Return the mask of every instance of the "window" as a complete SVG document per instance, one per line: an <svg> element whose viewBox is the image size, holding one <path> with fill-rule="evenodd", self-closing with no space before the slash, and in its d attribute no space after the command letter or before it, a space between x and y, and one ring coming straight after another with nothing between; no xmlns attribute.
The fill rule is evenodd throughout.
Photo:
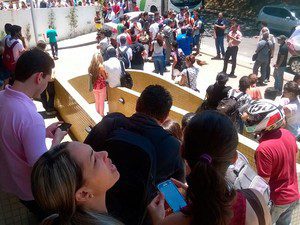
<svg viewBox="0 0 300 225"><path fill-rule="evenodd" d="M284 18L289 17L291 18L291 16L290 12L285 9L279 8L277 8L277 13L278 17Z"/></svg>
<svg viewBox="0 0 300 225"><path fill-rule="evenodd" d="M275 9L272 7L265 7L263 10L264 13L268 15L273 15L272 11Z"/></svg>
<svg viewBox="0 0 300 225"><path fill-rule="evenodd" d="M299 19L300 19L300 9L292 9L291 11L293 16Z"/></svg>

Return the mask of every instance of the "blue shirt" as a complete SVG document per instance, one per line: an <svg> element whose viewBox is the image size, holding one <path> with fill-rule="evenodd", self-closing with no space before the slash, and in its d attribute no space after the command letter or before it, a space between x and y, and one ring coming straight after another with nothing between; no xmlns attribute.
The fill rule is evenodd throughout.
<svg viewBox="0 0 300 225"><path fill-rule="evenodd" d="M191 43L192 45L193 40L191 36L186 36L186 34L182 34L178 35L178 36L176 40L178 44L178 47L182 49L182 50L186 56L190 55L192 52Z"/></svg>

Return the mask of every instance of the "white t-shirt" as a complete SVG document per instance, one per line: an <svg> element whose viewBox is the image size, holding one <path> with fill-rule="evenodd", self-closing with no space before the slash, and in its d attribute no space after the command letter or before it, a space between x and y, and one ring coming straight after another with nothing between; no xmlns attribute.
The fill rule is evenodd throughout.
<svg viewBox="0 0 300 225"><path fill-rule="evenodd" d="M121 73L122 73L120 61L115 57L113 57L104 62L103 63L104 68L107 73L108 77L107 80L106 80L111 88L117 87L121 85L120 81Z"/></svg>
<svg viewBox="0 0 300 225"><path fill-rule="evenodd" d="M154 40L159 30L159 24L156 22L150 25L149 29L151 36L152 40Z"/></svg>
<svg viewBox="0 0 300 225"><path fill-rule="evenodd" d="M112 10L109 14L108 12L105 18L106 19L111 21L115 19L115 14Z"/></svg>
<svg viewBox="0 0 300 225"><path fill-rule="evenodd" d="M14 61L16 62L20 56L21 54L25 49L23 46L22 42L20 41L22 40L16 39L12 39L7 43L8 47L9 47L13 45L13 43L17 41L18 43L14 46L13 51Z"/></svg>
<svg viewBox="0 0 300 225"><path fill-rule="evenodd" d="M131 60L133 55L132 50L130 47L126 46L121 46L119 47L120 51L124 52L127 47L128 47L127 51L126 52L128 57L129 63L129 67L131 67ZM118 48L117 50L117 56L119 53Z"/></svg>

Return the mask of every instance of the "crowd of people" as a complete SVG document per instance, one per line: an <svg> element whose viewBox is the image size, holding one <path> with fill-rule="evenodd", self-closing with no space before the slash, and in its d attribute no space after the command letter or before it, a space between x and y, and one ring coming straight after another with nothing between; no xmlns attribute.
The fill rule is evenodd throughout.
<svg viewBox="0 0 300 225"><path fill-rule="evenodd" d="M74 0L46 0L36 0L32 1L33 8L49 8L60 7L89 6L97 6L99 5L98 1L92 0L78 0L80 1ZM18 10L27 9L31 7L30 1L28 0L24 1L16 0L12 1L12 0L7 3L1 0L0 3L0 10Z"/></svg>
<svg viewBox="0 0 300 225"><path fill-rule="evenodd" d="M253 73L240 78L238 89L226 85L229 78L235 78L236 57L242 37L241 28L233 21L227 36L228 48L224 50L225 29L227 25L221 12L214 25L217 54L214 60L224 59L224 69L216 76L216 82L207 88L206 97L195 113L187 113L180 124L170 119L169 114L174 101L170 92L160 85L150 85L143 90L137 101L134 114L129 117L117 112L105 115L104 106L107 85L111 88L120 87L127 68L144 70L144 62L152 57L156 73L163 75L168 65L172 68L171 74L176 83L198 91L196 81L200 66L206 63L196 59L199 53L204 21L196 9L191 16L188 8L182 8L178 14L172 11L163 16L156 12L152 18L146 11L142 13L138 21L131 23L126 16L121 16L117 30L118 34L115 41L110 30L100 28L98 32L98 52L93 56L88 70L95 99L96 110L103 118L89 133L84 142L60 142L68 132L60 127L61 121L46 127L43 119L37 111L32 99L44 94L46 101L51 94L50 82L56 56L56 32L51 28L48 33L52 45L53 59L46 51L46 42L39 42L36 48L27 50L21 34L21 27L9 24L5 28L7 34L2 43L4 50L3 56L11 54L12 60L2 59L0 69L5 68L5 89L0 92L0 172L0 187L2 191L14 194L43 224L108 224L199 225L232 225L291 224L292 213L299 201L298 181L296 168L298 148L296 142L300 135L300 81L299 76L283 85L283 69L286 65L286 36L278 37L280 48L275 67L275 88L267 88L263 95L258 86L268 82L268 69L275 45L270 40L270 31L264 26L258 42ZM249 132L258 139L259 145L255 152L255 162L258 175L270 186L270 202L266 202L260 192L254 189L238 190L228 184L226 176L228 167L237 161L238 133ZM161 193L157 194L157 185L169 179L179 188L187 205L176 212L165 206L166 197ZM112 18L112 12L118 15L118 0L108 5L103 17L109 22ZM44 143L46 138L52 138L52 146L49 151ZM227 75L227 65L231 57L233 70ZM258 67L262 74L258 79ZM261 209L259 213L256 206Z"/></svg>

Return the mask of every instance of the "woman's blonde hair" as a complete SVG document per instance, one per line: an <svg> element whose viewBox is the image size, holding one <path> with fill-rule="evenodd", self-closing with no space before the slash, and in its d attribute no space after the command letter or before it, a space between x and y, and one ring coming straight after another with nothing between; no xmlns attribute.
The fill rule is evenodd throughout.
<svg viewBox="0 0 300 225"><path fill-rule="evenodd" d="M103 60L103 58L101 54L99 53L95 53L92 58L90 65L88 69L88 73L92 76L92 84L94 85L100 74L99 67L102 66Z"/></svg>
<svg viewBox="0 0 300 225"><path fill-rule="evenodd" d="M43 154L35 164L32 171L31 178L31 187L34 198L40 207L47 213L58 214L58 215L52 222L52 224L68 225L71 224L121 224L114 219L109 217L108 215L89 212L76 205L75 195L77 190L82 186L84 182L82 174L82 170L80 167L70 155L67 141L56 146L47 152ZM115 223L101 223L108 220L117 222Z"/></svg>

